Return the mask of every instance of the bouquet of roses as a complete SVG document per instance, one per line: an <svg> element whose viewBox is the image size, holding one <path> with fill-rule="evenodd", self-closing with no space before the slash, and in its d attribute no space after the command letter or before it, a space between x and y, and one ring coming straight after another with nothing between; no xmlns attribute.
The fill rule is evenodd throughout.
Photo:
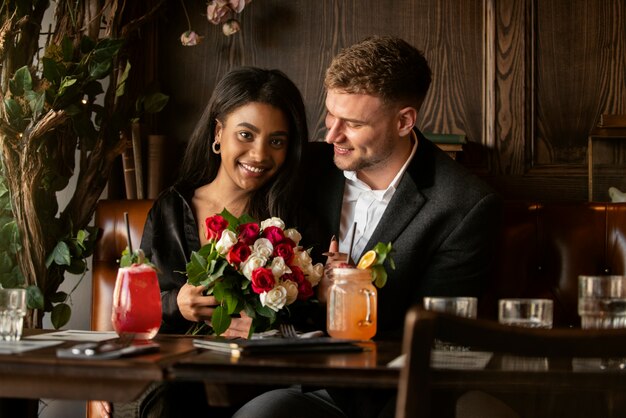
<svg viewBox="0 0 626 418"><path fill-rule="evenodd" d="M297 301L306 301L312 298L314 294L313 289L321 280L324 268L321 263L313 264L309 252L300 246L301 234L294 228L286 229L283 221L279 218L273 217L258 223L247 214L237 218L224 209L221 213L207 218L206 225L208 243L197 252L192 252L190 261L185 265L189 284L207 286L207 294L212 294L219 303L212 317L211 323L214 333L220 336L230 325L232 315L243 311L253 319L251 332L269 329L276 320L278 314L287 311L289 306Z"/></svg>

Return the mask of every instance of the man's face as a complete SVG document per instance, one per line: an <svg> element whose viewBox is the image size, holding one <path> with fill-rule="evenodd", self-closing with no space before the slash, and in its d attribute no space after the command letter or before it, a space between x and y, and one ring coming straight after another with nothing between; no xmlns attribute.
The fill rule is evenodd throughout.
<svg viewBox="0 0 626 418"><path fill-rule="evenodd" d="M395 150L400 140L398 129L398 113L393 107L384 105L378 97L362 94L350 94L332 89L327 92L326 103L327 112L325 123L328 130L324 141L334 146L334 161L336 166L345 171L362 171L375 172L380 169L384 169Z"/></svg>

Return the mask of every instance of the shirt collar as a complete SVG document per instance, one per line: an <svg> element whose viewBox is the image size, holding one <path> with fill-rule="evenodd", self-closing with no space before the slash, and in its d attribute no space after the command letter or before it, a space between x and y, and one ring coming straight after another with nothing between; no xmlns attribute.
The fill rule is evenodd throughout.
<svg viewBox="0 0 626 418"><path fill-rule="evenodd" d="M413 144L411 152L409 156L387 188L383 190L373 190L365 183L359 179L358 179L356 171L343 171L344 176L347 180L347 186L351 186L361 190L371 192L377 200L383 201L388 203L393 195L398 186L403 175L407 169L416 152L418 144L417 136L413 130L411 130L411 137Z"/></svg>

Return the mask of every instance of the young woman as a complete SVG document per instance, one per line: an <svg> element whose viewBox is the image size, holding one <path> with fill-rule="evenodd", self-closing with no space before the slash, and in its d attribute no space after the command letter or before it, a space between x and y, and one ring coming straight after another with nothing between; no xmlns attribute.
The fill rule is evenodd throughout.
<svg viewBox="0 0 626 418"><path fill-rule="evenodd" d="M159 197L148 215L141 246L146 255L158 267L163 309L161 333L185 333L195 321L210 321L216 302L213 296L203 296L203 288L186 284L185 265L192 251L196 251L207 242L204 219L225 209L237 216L247 213L259 220L272 216L281 217L288 225L296 225L298 216L298 170L303 149L308 138L305 110L302 98L296 86L280 71L245 67L229 72L217 85L212 96L189 141L177 183ZM231 323L230 334L247 333L250 323L249 317Z"/></svg>
<svg viewBox="0 0 626 418"><path fill-rule="evenodd" d="M225 209L237 216L247 213L259 220L274 216L282 218L288 225L299 226L299 168L304 147L308 139L305 109L299 90L281 71L244 67L230 72L219 81L188 143L177 182L158 197L150 211L144 229L141 248L158 270L162 301L162 323L159 333L186 333L195 322L204 321L210 324L212 313L217 304L214 296L203 296L204 287L188 285L185 270L189 256L207 242L204 219ZM156 385L145 393L139 401L128 404L115 404L113 416L124 416L138 412L147 417L184 417L203 411L214 418L230 411L209 410L203 385L190 383ZM239 319L233 320L225 335L247 336L252 320L244 315ZM100 416L107 417L113 412L110 403L99 402Z"/></svg>

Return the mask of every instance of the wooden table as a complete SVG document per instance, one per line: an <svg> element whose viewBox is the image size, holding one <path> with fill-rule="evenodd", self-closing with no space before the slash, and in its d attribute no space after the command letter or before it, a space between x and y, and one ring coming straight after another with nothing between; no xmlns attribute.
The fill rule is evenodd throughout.
<svg viewBox="0 0 626 418"><path fill-rule="evenodd" d="M181 358L197 351L193 346L191 338L178 336L157 336L154 340L160 344L160 352L139 356L108 360L78 360L56 358L56 348L72 346L78 342L65 342L60 345L30 351L20 354L0 355L0 393L3 398L48 398L81 400L104 399L119 402L126 402L136 399L150 383L165 380L165 370ZM25 336L43 331L25 330Z"/></svg>
<svg viewBox="0 0 626 418"><path fill-rule="evenodd" d="M361 344L366 348L363 352L347 352L282 354L242 356L238 358L225 354L208 351L186 356L168 368L168 378L173 379L196 380L210 383L271 385L296 384L327 387L347 387L396 388L399 380L399 369L387 367L387 363L397 357L401 350L399 342L378 341Z"/></svg>

